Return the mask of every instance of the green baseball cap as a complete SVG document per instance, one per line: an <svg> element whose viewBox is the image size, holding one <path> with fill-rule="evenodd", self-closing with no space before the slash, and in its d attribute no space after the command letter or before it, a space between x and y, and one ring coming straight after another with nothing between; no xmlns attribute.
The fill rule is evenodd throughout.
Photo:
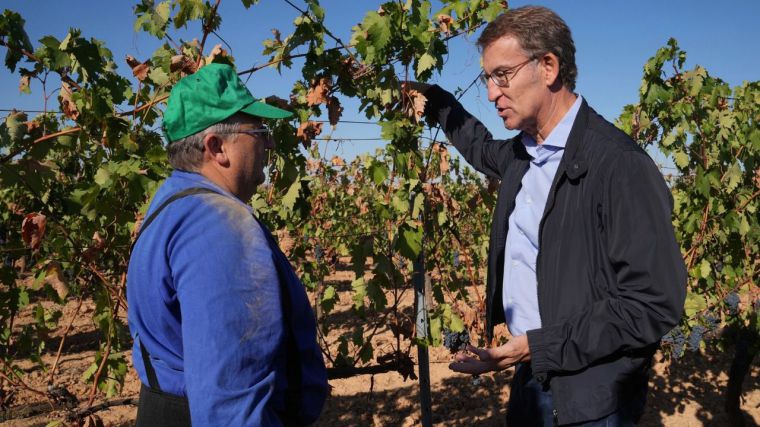
<svg viewBox="0 0 760 427"><path fill-rule="evenodd" d="M234 115L239 112L262 118L279 119L291 117L293 113L256 100L240 79L232 66L219 63L211 63L201 68L195 73L182 78L172 89L163 118L163 128L169 142L173 142L201 131Z"/></svg>

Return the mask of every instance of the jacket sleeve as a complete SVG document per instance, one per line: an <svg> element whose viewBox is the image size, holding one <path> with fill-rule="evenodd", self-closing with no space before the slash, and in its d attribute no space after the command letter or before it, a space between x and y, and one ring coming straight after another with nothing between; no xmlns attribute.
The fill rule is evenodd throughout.
<svg viewBox="0 0 760 427"><path fill-rule="evenodd" d="M265 237L250 213L238 202L210 194L206 199L180 227L169 242L168 255L181 309L184 362L186 390L190 405L192 424L196 426L218 425L275 426L281 424L273 405L275 387L282 379L277 377L276 368L283 355L284 330L278 278Z"/></svg>
<svg viewBox="0 0 760 427"><path fill-rule="evenodd" d="M604 209L603 240L606 244L609 264L614 272L616 283L609 297L596 302L563 323L527 331L533 370L536 375L551 373L566 373L582 369L605 357L621 352L634 351L659 342L662 336L678 324L683 311L686 287L686 270L671 224L672 198L664 180L652 161L643 151L631 150L621 154L613 167L605 197L610 202Z"/></svg>
<svg viewBox="0 0 760 427"><path fill-rule="evenodd" d="M426 116L440 124L447 137L453 144L465 159L469 163L477 170L492 178L501 179L505 167L504 162L508 161L511 150L511 140L494 140L491 134L481 122L464 109L454 96L437 85L433 85L423 94L429 99L426 108Z"/></svg>

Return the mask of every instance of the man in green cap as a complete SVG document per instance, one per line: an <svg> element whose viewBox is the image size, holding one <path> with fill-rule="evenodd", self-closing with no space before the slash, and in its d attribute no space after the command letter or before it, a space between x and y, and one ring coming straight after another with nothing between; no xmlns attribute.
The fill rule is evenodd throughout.
<svg viewBox="0 0 760 427"><path fill-rule="evenodd" d="M168 159L175 170L157 191L133 247L128 273L129 328L134 339L133 362L142 383L137 426L232 425L305 425L317 420L327 393L326 370L316 339L316 324L305 290L268 230L256 219L248 202L259 184L263 183L267 153L275 144L262 120L289 118L291 113L255 100L230 65L209 64L179 82L172 90L164 116L164 129L169 142Z"/></svg>

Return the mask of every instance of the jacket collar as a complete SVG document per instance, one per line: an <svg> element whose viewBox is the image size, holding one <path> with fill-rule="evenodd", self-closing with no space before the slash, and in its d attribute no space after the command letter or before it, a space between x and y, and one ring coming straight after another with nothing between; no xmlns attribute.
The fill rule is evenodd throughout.
<svg viewBox="0 0 760 427"><path fill-rule="evenodd" d="M570 180L575 180L585 175L588 170L588 165L583 152L583 144L584 134L587 126L590 109L585 99L582 99L581 105L569 135L566 146L564 155L561 161L557 172L558 174L565 173Z"/></svg>

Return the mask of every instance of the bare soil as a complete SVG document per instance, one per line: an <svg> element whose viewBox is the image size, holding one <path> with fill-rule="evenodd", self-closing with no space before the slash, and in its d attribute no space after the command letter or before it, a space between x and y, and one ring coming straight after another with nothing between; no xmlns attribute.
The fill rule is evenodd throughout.
<svg viewBox="0 0 760 427"><path fill-rule="evenodd" d="M669 363L658 353L651 382L647 410L641 422L642 426L730 426L723 409L723 394L727 382L732 353L688 353L678 362ZM373 375L364 375L330 381L332 390L317 426L411 426L420 424L419 383L410 379L404 380L398 372ZM481 377L478 384L471 377L455 373L447 369L452 355L445 349L433 347L430 351L430 371L434 424L449 426L504 426L512 370ZM81 380L82 373L91 365L99 337L91 318L94 303L85 301L72 330L66 338L54 383L64 387L80 401L75 410L86 410L90 387ZM52 410L43 397L24 389L14 389L10 408L0 412L3 426L44 426L53 420L64 420L68 411ZM106 426L129 426L134 424L139 383L131 365L121 395L107 399L102 395L96 395L93 405L107 406L95 413ZM748 426L760 425L760 367L754 364L743 385L744 397L742 407ZM341 323L351 309L352 301L346 285L338 287L340 302L330 315L331 326L327 339L335 354L337 337L349 329ZM76 301L70 301L64 308L59 330L50 336L44 361L47 366L52 366L63 330L76 311ZM45 390L49 375L29 359L17 363L27 374L25 380L30 389ZM389 328L382 328L373 341L376 356L388 350L394 340ZM31 321L31 313L22 313L17 327ZM333 277L336 282L345 282L348 277ZM411 302L411 292L407 292L404 301ZM416 360L416 350L411 353Z"/></svg>

